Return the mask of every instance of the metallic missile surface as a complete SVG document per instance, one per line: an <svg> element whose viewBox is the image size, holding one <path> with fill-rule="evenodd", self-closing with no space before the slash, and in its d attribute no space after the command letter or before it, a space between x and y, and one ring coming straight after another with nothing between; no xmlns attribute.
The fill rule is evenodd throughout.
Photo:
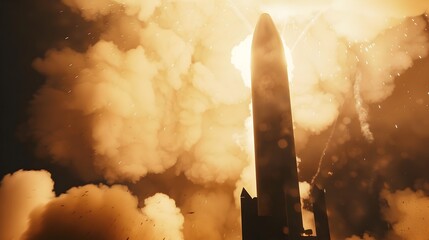
<svg viewBox="0 0 429 240"><path fill-rule="evenodd" d="M271 17L267 14L262 14L256 26L252 44L252 95L254 130L255 151L257 182L258 208L258 216L273 216L280 219L288 229L284 229L291 235L298 236L303 231L296 159L288 79L283 44Z"/></svg>
<svg viewBox="0 0 429 240"><path fill-rule="evenodd" d="M257 184L257 198L252 199L244 188L241 195L242 211L242 221L243 239L319 239L314 236L303 236L309 231L304 231L302 219L298 177L293 128L288 77L283 46L280 36L269 14L262 14L259 19L254 32L251 52L252 100L254 135L256 176ZM327 223L322 225L327 227Z"/></svg>

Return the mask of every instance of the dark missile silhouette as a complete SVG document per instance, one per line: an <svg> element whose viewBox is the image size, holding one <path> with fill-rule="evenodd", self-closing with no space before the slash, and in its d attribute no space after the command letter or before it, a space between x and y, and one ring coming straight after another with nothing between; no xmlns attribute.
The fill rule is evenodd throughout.
<svg viewBox="0 0 429 240"><path fill-rule="evenodd" d="M255 29L252 44L251 70L252 80L252 97L255 155L257 187L257 197L252 198L244 188L241 195L242 228L243 240L275 240L286 239L290 240L307 239L330 240L329 228L324 197L324 191L315 186L311 187L312 204L314 211L317 236L311 236L311 230L304 230L303 226L295 148L289 88L288 77L282 41L272 20L268 14L261 14Z"/></svg>

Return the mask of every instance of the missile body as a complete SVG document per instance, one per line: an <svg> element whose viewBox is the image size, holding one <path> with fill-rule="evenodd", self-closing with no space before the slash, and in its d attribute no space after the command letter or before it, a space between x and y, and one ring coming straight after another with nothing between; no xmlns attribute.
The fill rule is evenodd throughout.
<svg viewBox="0 0 429 240"><path fill-rule="evenodd" d="M242 209L242 228L244 240L271 239L286 239L290 240L307 239L320 239L313 236L304 236L306 232L303 228L294 138L289 87L285 56L282 41L272 20L268 14L262 14L255 28L252 45L251 67L252 83L252 100L257 190L257 198L253 198L243 189L241 197Z"/></svg>
<svg viewBox="0 0 429 240"><path fill-rule="evenodd" d="M262 14L255 29L252 45L252 95L254 130L255 151L258 205L258 216L271 216L279 220L284 226L283 231L292 236L299 236L303 231L300 197L297 170L289 87L283 44L273 22L268 14Z"/></svg>

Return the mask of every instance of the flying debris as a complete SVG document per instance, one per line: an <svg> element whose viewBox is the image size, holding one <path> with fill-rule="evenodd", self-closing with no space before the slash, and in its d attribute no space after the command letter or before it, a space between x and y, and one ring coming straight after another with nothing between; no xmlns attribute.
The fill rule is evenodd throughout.
<svg viewBox="0 0 429 240"><path fill-rule="evenodd" d="M288 78L282 42L271 18L268 14L262 14L256 26L252 44L251 70L252 78L252 97L257 188L257 197L252 198L247 191L243 188L241 195L242 228L243 240L277 240L284 239L291 240L306 239L329 240L330 236L324 196L324 191L315 186L311 189L313 213L314 212L317 236L311 236L312 230L305 230L303 226L295 149Z"/></svg>

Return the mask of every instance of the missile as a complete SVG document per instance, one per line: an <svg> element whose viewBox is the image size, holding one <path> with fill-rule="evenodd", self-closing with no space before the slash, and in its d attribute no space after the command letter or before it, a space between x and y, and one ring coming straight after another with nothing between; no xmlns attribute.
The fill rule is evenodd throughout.
<svg viewBox="0 0 429 240"><path fill-rule="evenodd" d="M282 41L278 32L270 16L264 12L260 17L255 28L252 42L251 55L251 79L252 105L254 132L255 158L257 197L252 199L244 188L241 195L242 224L243 240L282 239L294 240L303 239L312 239L329 240L329 229L325 230L328 226L324 199L319 205L320 199L324 197L323 191L315 198L318 216L319 230L326 237L304 236L309 234L309 230L304 231L302 219L294 136L289 86L286 62Z"/></svg>
<svg viewBox="0 0 429 240"><path fill-rule="evenodd" d="M282 230L293 236L299 236L303 231L300 197L298 179L291 108L288 77L282 40L269 14L261 14L255 29L252 44L251 66L252 86L252 100L254 131L258 208L258 216L271 216L279 220L284 226Z"/></svg>

